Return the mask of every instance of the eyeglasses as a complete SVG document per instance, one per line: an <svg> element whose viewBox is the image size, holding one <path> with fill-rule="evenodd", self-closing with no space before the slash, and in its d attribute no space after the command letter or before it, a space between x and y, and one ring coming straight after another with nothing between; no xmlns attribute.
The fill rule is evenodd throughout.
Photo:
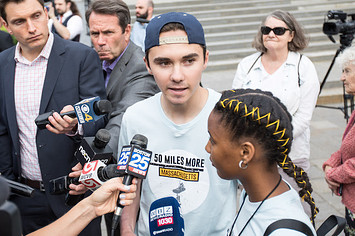
<svg viewBox="0 0 355 236"><path fill-rule="evenodd" d="M268 35L272 30L274 33L274 34L279 36L284 35L287 30L291 31L292 30L283 27L279 27L271 28L266 26L262 26L261 29L261 33L264 35Z"/></svg>

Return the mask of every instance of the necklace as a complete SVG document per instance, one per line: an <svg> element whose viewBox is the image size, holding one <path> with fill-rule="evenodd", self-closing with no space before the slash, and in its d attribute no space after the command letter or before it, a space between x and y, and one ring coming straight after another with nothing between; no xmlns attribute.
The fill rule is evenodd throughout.
<svg viewBox="0 0 355 236"><path fill-rule="evenodd" d="M248 220L238 235L239 236L240 236L248 224L257 212L261 206L265 201L277 188L280 184L282 179L281 174L279 180L277 184L271 191L262 201L252 215ZM247 198L247 192L244 196L244 198L240 208L236 217L234 220L234 221L228 235L231 236L232 234L233 229L237 219L240 213L245 202L246 196Z"/></svg>

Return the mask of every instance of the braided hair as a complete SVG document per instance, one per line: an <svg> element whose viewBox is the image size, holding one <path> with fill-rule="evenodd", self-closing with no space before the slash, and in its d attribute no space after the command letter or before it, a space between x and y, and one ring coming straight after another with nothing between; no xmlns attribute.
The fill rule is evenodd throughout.
<svg viewBox="0 0 355 236"><path fill-rule="evenodd" d="M301 189L299 192L299 196L310 205L312 214L311 220L314 225L314 219L319 211L315 204L314 200L311 194L313 190L307 174L303 169L294 164L288 155L290 151L293 138L292 131L292 126L291 122L292 118L287 109L280 101L269 92L262 91L258 89L240 89L224 91L219 101L215 106L213 112L220 114L221 119L220 122L223 123L231 135L232 141L237 141L241 138L245 137L249 137L255 140L263 147L267 161L270 166L276 163L280 166L287 175L294 178L297 184Z"/></svg>

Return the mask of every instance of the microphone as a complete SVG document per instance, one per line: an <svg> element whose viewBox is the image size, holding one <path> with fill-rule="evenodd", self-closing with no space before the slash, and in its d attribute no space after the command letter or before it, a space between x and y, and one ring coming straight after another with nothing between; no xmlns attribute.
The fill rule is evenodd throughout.
<svg viewBox="0 0 355 236"><path fill-rule="evenodd" d="M19 183L15 181L14 181L4 178L8 185L9 185L11 192L22 196L28 197L32 197L34 193L34 189L24 184Z"/></svg>
<svg viewBox="0 0 355 236"><path fill-rule="evenodd" d="M82 172L79 179L79 182L84 185L88 188L93 191L99 187L103 184L105 180L99 177L99 170L102 170L106 165L102 162L100 160L96 160L96 161L89 162L84 165Z"/></svg>
<svg viewBox="0 0 355 236"><path fill-rule="evenodd" d="M112 108L110 101L106 100L100 100L99 96L91 98L85 99L73 105L74 109L75 110L67 112L59 114L63 117L67 115L72 118L78 117L78 124L82 124L98 120L104 115L110 113ZM40 129L45 129L47 124L50 124L48 117L54 114L54 110L40 115L35 119L36 126Z"/></svg>
<svg viewBox="0 0 355 236"><path fill-rule="evenodd" d="M9 185L6 180L6 178L2 177L0 177L0 193L1 191L0 198L0 206L5 203L5 202L8 198L10 193L10 189Z"/></svg>
<svg viewBox="0 0 355 236"><path fill-rule="evenodd" d="M51 179L49 182L49 193L52 194L61 194L66 192L70 190L69 185L72 184L79 184L79 178L77 177L69 177L68 175L66 176L59 177L55 179Z"/></svg>
<svg viewBox="0 0 355 236"><path fill-rule="evenodd" d="M90 162L94 160L101 160L104 164L111 163L113 153L111 148L107 144L110 140L111 136L108 130L104 129L99 129L95 136L96 137L84 137L78 149L75 154L76 158L80 162L82 166L85 166L85 163ZM67 176L63 176L58 178L50 180L50 186L49 186L51 194L60 194L70 190L69 185L72 184L79 184L79 178L75 178Z"/></svg>
<svg viewBox="0 0 355 236"><path fill-rule="evenodd" d="M111 162L112 160L113 152L111 148L107 145L110 140L111 136L108 130L104 129L99 129L96 134L95 137L84 137L80 145L77 150L75 155L77 159L81 164L83 167L85 163L95 160L100 160L104 163L107 164Z"/></svg>
<svg viewBox="0 0 355 236"><path fill-rule="evenodd" d="M22 228L21 217L20 212L15 204L6 200L9 196L11 187L9 186L9 180L3 177L0 177L0 193L1 191L0 198L0 235L13 236L21 236L22 234ZM10 182L14 182L15 181L10 181Z"/></svg>
<svg viewBox="0 0 355 236"><path fill-rule="evenodd" d="M171 236L180 236L184 235L184 221L182 217L180 204L178 202L174 197L167 197L156 200L152 203L150 207L149 214L149 228L151 236L162 236L166 235Z"/></svg>
<svg viewBox="0 0 355 236"><path fill-rule="evenodd" d="M106 166L104 163L99 160L97 160L85 164L83 168L83 170L79 178L79 182L84 185L92 191L96 189L102 185L102 183L112 178L118 177L122 177L125 173L120 170L118 170L118 165L116 164L111 164Z"/></svg>
<svg viewBox="0 0 355 236"><path fill-rule="evenodd" d="M152 153L151 151L145 149L147 146L148 140L144 135L136 134L132 139L129 146L123 146L117 165L117 170L121 172L127 174L124 176L123 183L125 185L129 185L132 183L132 179L135 177L145 180L149 166ZM117 207L114 213L112 224L112 231L111 235L114 235L114 232L117 227L119 220L123 207L119 202L119 197L117 200Z"/></svg>
<svg viewBox="0 0 355 236"><path fill-rule="evenodd" d="M50 194L58 194L63 193L70 189L69 186L71 184L81 184L85 185L88 189L94 190L100 186L104 182L112 178L121 177L125 174L117 169L117 164L111 164L106 166L104 163L99 160L95 160L84 165L83 170L80 177L73 177L65 176L50 180Z"/></svg>

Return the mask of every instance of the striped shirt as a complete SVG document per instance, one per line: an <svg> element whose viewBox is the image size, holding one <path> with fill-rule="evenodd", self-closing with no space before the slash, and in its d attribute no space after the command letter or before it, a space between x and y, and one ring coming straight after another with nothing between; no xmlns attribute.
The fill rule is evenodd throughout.
<svg viewBox="0 0 355 236"><path fill-rule="evenodd" d="M36 137L37 127L34 122L35 118L39 115L39 111L43 86L45 78L49 56L53 45L54 37L52 33L50 33L48 40L41 52L36 59L31 62L22 56L19 43L17 44L14 58L16 62L15 75L15 97L16 117L19 130L19 137L21 162L22 176L29 179L40 181L42 180L38 157L36 142Z"/></svg>

